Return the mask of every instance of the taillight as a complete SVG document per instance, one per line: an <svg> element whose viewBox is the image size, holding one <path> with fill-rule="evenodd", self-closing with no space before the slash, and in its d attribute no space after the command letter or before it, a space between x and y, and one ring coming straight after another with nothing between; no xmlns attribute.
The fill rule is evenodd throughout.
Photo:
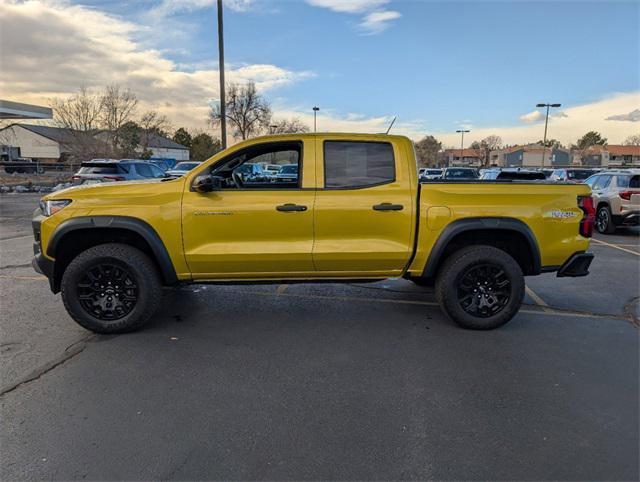
<svg viewBox="0 0 640 482"><path fill-rule="evenodd" d="M77 175L73 175L75 176L72 176L72 180L77 180L81 179L81 177Z"/></svg>
<svg viewBox="0 0 640 482"><path fill-rule="evenodd" d="M118 176L103 176L103 179L111 181L124 181L125 179L124 177Z"/></svg>
<svg viewBox="0 0 640 482"><path fill-rule="evenodd" d="M592 196L578 196L578 205L583 212L583 217L580 223L580 234L585 237L589 238L592 237L593 230L595 219L595 209Z"/></svg>
<svg viewBox="0 0 640 482"><path fill-rule="evenodd" d="M632 191L623 191L619 193L620 198L621 198L628 201L631 200L631 196L635 193Z"/></svg>

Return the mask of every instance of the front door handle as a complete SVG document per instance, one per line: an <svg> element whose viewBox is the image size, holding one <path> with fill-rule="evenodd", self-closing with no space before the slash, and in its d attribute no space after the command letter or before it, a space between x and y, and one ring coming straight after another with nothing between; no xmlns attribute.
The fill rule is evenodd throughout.
<svg viewBox="0 0 640 482"><path fill-rule="evenodd" d="M307 206L288 203L289 204L279 205L275 208L279 211L286 212L296 212L305 211L307 210Z"/></svg>
<svg viewBox="0 0 640 482"><path fill-rule="evenodd" d="M372 206L373 210L380 211L399 211L404 209L403 205L398 204L386 203L383 203Z"/></svg>

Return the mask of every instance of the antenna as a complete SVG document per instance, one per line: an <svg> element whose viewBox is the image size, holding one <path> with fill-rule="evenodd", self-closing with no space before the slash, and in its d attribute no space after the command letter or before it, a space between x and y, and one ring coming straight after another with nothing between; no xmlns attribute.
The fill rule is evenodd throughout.
<svg viewBox="0 0 640 482"><path fill-rule="evenodd" d="M394 117L389 126L385 134L388 134L394 124L397 117L398 116L394 116Z"/></svg>

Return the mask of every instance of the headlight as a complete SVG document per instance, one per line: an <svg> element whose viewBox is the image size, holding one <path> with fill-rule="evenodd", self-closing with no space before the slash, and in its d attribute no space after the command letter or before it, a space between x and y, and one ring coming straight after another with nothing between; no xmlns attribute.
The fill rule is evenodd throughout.
<svg viewBox="0 0 640 482"><path fill-rule="evenodd" d="M73 201L70 200L40 200L40 208L42 212L45 216L50 216L56 213L68 205Z"/></svg>

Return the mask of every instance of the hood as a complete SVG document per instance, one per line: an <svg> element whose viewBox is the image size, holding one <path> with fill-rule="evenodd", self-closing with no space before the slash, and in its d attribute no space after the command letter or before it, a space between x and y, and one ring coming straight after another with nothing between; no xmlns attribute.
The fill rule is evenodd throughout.
<svg viewBox="0 0 640 482"><path fill-rule="evenodd" d="M107 191L112 192L121 189L125 191L138 186L145 186L167 182L177 181L177 178L158 178L156 179L146 179L126 181L107 182L91 184L84 184L76 186L71 186L49 194L43 197L44 200L63 199L71 198L75 195L80 194L84 195L99 196L101 191Z"/></svg>

